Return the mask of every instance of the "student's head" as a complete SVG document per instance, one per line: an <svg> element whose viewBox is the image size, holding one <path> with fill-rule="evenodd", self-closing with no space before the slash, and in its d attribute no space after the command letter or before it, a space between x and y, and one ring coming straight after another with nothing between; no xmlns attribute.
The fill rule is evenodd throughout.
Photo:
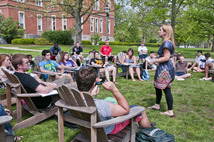
<svg viewBox="0 0 214 142"><path fill-rule="evenodd" d="M30 63L32 60L32 55L28 54L27 57Z"/></svg>
<svg viewBox="0 0 214 142"><path fill-rule="evenodd" d="M46 60L50 60L51 55L50 57L50 51L48 50L43 50L42 53L43 58Z"/></svg>
<svg viewBox="0 0 214 142"><path fill-rule="evenodd" d="M163 24L160 28L158 32L158 36L164 40L162 41L165 41L170 40L173 44L175 49L174 36L173 30L171 25L167 24Z"/></svg>
<svg viewBox="0 0 214 142"><path fill-rule="evenodd" d="M183 55L181 55L179 59L181 63L182 62L185 60L185 59Z"/></svg>
<svg viewBox="0 0 214 142"><path fill-rule="evenodd" d="M144 44L144 41L141 41L141 45L143 48Z"/></svg>
<svg viewBox="0 0 214 142"><path fill-rule="evenodd" d="M181 52L178 52L177 55L178 56L180 57L182 55Z"/></svg>
<svg viewBox="0 0 214 142"><path fill-rule="evenodd" d="M99 53L100 52L96 51L94 53L94 58L98 59L99 57Z"/></svg>
<svg viewBox="0 0 214 142"><path fill-rule="evenodd" d="M22 54L16 54L12 56L12 64L16 70L21 70L25 72L29 70L29 62L26 55Z"/></svg>
<svg viewBox="0 0 214 142"><path fill-rule="evenodd" d="M64 64L65 64L65 60L68 60L69 57L68 52L61 52L61 56L60 61Z"/></svg>
<svg viewBox="0 0 214 142"><path fill-rule="evenodd" d="M54 48L58 48L58 43L56 41L54 44Z"/></svg>
<svg viewBox="0 0 214 142"><path fill-rule="evenodd" d="M0 54L0 67L3 66L8 67L10 63L9 56L6 54Z"/></svg>
<svg viewBox="0 0 214 142"><path fill-rule="evenodd" d="M210 55L210 53L205 53L205 55L204 55L206 59L209 59Z"/></svg>
<svg viewBox="0 0 214 142"><path fill-rule="evenodd" d="M198 50L197 53L198 56L202 55L202 50Z"/></svg>
<svg viewBox="0 0 214 142"><path fill-rule="evenodd" d="M80 47L80 43L78 42L76 42L76 47Z"/></svg>
<svg viewBox="0 0 214 142"><path fill-rule="evenodd" d="M134 53L133 48L129 48L128 51L128 55L131 59L133 57Z"/></svg>
<svg viewBox="0 0 214 142"><path fill-rule="evenodd" d="M77 86L79 91L83 91L87 92L91 89L92 89L95 84L96 78L97 75L95 70L94 69L90 67L85 67L87 68L81 68L78 72L77 70L76 76L76 80Z"/></svg>
<svg viewBox="0 0 214 142"><path fill-rule="evenodd" d="M105 40L105 45L108 46L109 46L109 40Z"/></svg>

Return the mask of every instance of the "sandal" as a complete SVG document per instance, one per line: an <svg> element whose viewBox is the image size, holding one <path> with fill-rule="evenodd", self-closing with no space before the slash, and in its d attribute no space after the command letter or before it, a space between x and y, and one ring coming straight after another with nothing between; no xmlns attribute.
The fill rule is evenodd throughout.
<svg viewBox="0 0 214 142"><path fill-rule="evenodd" d="M154 105L150 107L147 108L149 109L160 110L160 108L158 108Z"/></svg>
<svg viewBox="0 0 214 142"><path fill-rule="evenodd" d="M170 115L168 111L164 112L160 112L161 115L166 115L172 117L174 117L174 114L171 115L171 113Z"/></svg>
<svg viewBox="0 0 214 142"><path fill-rule="evenodd" d="M131 80L135 82L137 80L133 79Z"/></svg>
<svg viewBox="0 0 214 142"><path fill-rule="evenodd" d="M112 83L116 84L120 84L118 82L115 81Z"/></svg>
<svg viewBox="0 0 214 142"><path fill-rule="evenodd" d="M23 138L23 136L18 136L16 137L15 135L14 140L14 142L17 142L22 140Z"/></svg>

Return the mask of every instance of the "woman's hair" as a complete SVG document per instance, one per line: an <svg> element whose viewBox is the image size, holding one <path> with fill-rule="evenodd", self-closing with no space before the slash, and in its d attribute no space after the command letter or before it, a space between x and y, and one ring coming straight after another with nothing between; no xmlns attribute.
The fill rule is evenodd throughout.
<svg viewBox="0 0 214 142"><path fill-rule="evenodd" d="M2 66L2 63L5 61L6 57L10 57L6 54L0 54L0 66Z"/></svg>
<svg viewBox="0 0 214 142"><path fill-rule="evenodd" d="M168 24L164 24L161 26L164 32L166 32L166 34L163 40L163 42L169 40L173 43L174 49L175 50L174 34L173 31L172 26Z"/></svg>
<svg viewBox="0 0 214 142"><path fill-rule="evenodd" d="M64 57L67 53L68 55L68 52L63 52L62 51L61 56L59 63L61 62L65 65Z"/></svg>
<svg viewBox="0 0 214 142"><path fill-rule="evenodd" d="M131 51L132 52L132 56L131 54L130 59L133 57L134 53L134 52L133 48L129 48L128 51L128 52Z"/></svg>

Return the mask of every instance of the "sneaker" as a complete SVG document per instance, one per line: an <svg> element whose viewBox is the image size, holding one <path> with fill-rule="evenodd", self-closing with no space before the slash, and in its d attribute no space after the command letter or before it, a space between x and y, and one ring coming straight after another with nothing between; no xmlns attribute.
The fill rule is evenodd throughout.
<svg viewBox="0 0 214 142"><path fill-rule="evenodd" d="M199 80L205 80L207 78L204 77Z"/></svg>

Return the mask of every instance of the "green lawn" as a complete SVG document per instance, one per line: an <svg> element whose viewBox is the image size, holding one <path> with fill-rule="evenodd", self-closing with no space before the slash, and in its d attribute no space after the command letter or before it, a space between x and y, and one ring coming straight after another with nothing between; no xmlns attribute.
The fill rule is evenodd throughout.
<svg viewBox="0 0 214 142"><path fill-rule="evenodd" d="M210 81L200 81L199 79L204 76L204 73L193 73L191 72L193 76L188 79L184 81L180 81L174 80L172 87L172 91L174 102L174 108L175 118L159 115L160 111L151 110L147 109L146 111L151 121L151 122L155 122L157 127L162 129L169 133L174 135L177 142L214 142L214 103L213 90L214 84ZM127 80L122 77L117 77L118 86L116 85L123 95L125 96L129 103L131 105L135 104L146 107L153 105L155 102L155 90L153 86L153 82L154 72L149 72L151 77L149 81L139 82L141 81L132 82L131 79ZM51 141L58 142L58 137L57 118L53 117L36 125L28 128L15 131L15 135L23 135L24 137L23 141L26 142L38 141L44 142L48 141L53 142ZM195 58L198 49L185 49L178 49L175 51L180 51L188 58ZM74 136L80 131L77 130L75 131L65 127L65 141L71 141ZM111 93L107 92L100 86L100 92L97 98L105 98L109 96L114 97ZM126 50L130 47L121 47L113 46L113 55L122 50ZM161 111L166 111L167 107L164 95L163 95L161 103ZM84 46L84 52L87 52L92 49L100 49L100 46ZM14 51L0 49L1 53L15 53L21 52L12 50ZM48 48L48 46L40 47L35 47L29 46L23 47L21 48L30 48L43 49ZM26 52L20 51L23 53L37 55L41 53L35 52ZM156 51L159 49L156 47L148 47L150 51ZM67 46L61 46L63 50L66 49L68 50ZM16 123L15 118L11 124L13 125ZM208 51L208 49L203 49L204 53ZM29 114L24 116L24 118L29 117ZM137 47L134 47L135 51L137 51Z"/></svg>

